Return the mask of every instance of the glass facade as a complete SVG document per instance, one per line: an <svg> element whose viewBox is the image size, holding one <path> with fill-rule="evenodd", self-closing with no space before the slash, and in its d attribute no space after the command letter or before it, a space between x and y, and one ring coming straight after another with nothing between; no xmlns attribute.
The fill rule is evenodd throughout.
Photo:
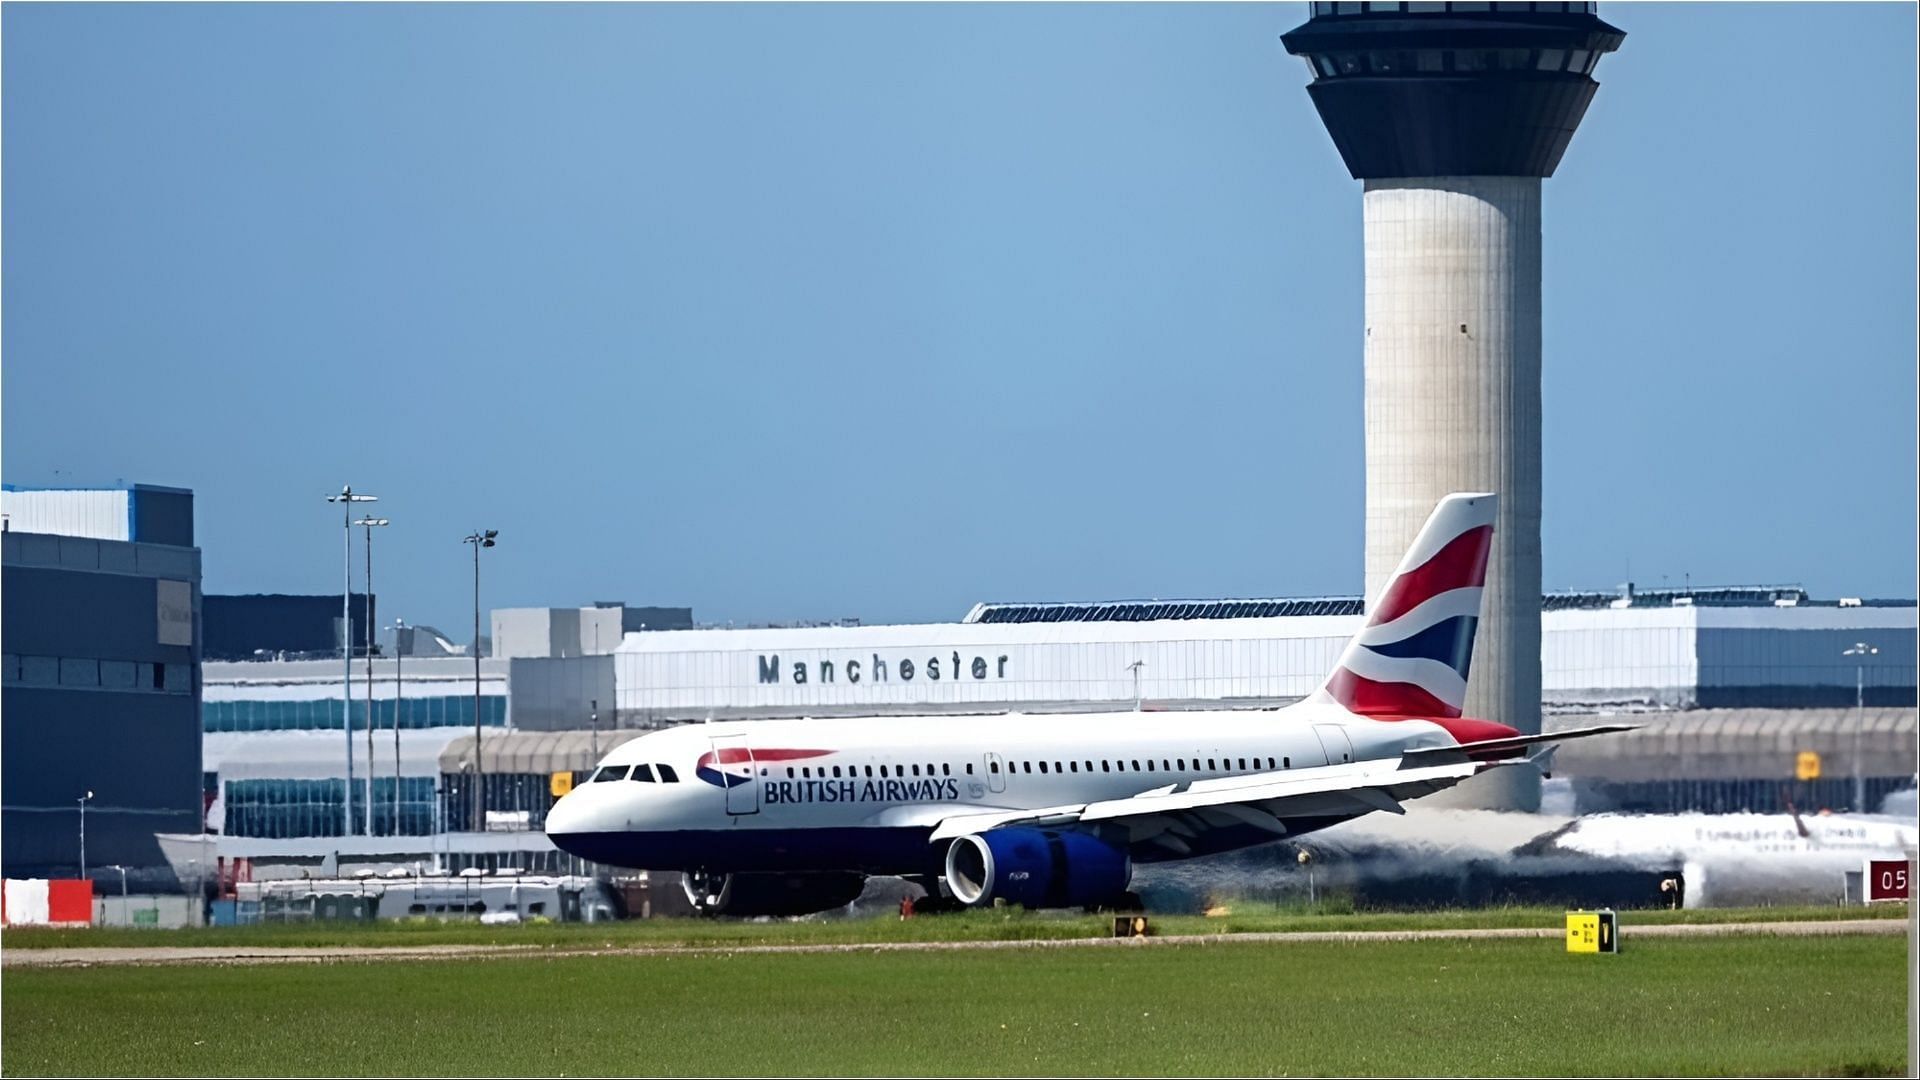
<svg viewBox="0 0 1920 1080"><path fill-rule="evenodd" d="M342 729L343 702L337 698L297 701L202 701L203 732L249 732ZM404 730L472 725L475 699L468 694L403 699L400 703L400 725ZM507 699L501 695L481 697L481 725L497 728L506 724ZM375 729L391 730L394 725L395 701L374 701ZM352 703L355 729L366 729L366 701L358 699Z"/></svg>
<svg viewBox="0 0 1920 1080"><path fill-rule="evenodd" d="M345 782L341 780L250 779L229 781L225 784L226 834L236 836L279 838L341 835ZM395 779L391 776L374 779L374 835L430 836L434 820L434 777L403 777L400 782L399 831L395 831ZM356 796L353 827L356 833L365 830L365 808ZM364 790L363 781L356 781L356 795Z"/></svg>

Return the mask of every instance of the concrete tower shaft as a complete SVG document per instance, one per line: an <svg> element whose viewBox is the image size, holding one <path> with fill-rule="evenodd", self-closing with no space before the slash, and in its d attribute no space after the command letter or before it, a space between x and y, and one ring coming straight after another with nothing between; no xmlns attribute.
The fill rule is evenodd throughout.
<svg viewBox="0 0 1920 1080"><path fill-rule="evenodd" d="M1435 505L1451 491L1491 491L1501 494L1464 714L1539 731L1541 676L1540 595L1541 181L1535 177L1460 177L1368 180L1364 192L1365 295L1366 596L1377 597ZM1494 770L1457 804L1537 808L1538 780L1521 770Z"/></svg>
<svg viewBox="0 0 1920 1080"><path fill-rule="evenodd" d="M1591 76L1600 55L1618 48L1625 35L1598 19L1592 3L1312 3L1309 22L1282 37L1287 50L1304 58L1315 76L1308 90L1351 174L1364 182L1365 304L1366 590L1374 598L1438 500L1452 491L1493 491L1501 498L1464 713L1532 732L1540 731L1541 180L1555 171L1598 86ZM1434 798L1453 805L1536 810L1539 783L1520 770L1499 770Z"/></svg>

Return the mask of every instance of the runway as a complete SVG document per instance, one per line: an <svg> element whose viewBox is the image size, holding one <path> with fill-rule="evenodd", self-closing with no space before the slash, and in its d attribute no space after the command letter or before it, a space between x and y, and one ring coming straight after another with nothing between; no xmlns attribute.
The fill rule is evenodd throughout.
<svg viewBox="0 0 1920 1080"><path fill-rule="evenodd" d="M335 946L310 947L181 946L22 949L0 949L0 967L80 967L140 965L270 965L550 957L714 955L1045 949L1100 947L1131 948L1182 945L1337 943L1358 944L1404 941L1522 939L1561 939L1565 932L1557 928L1482 928L1433 930L1264 932L1156 936L956 942L895 942L862 944L643 946L442 945L402 947ZM1745 936L1815 937L1820 936L1896 936L1908 933L1907 919L1856 919L1621 926L1623 948L1636 939Z"/></svg>

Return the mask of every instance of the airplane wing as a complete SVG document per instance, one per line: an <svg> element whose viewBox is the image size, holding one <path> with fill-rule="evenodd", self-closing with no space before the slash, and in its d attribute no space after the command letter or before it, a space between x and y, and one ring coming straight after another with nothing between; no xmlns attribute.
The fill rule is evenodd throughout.
<svg viewBox="0 0 1920 1080"><path fill-rule="evenodd" d="M1544 764L1545 754L1530 758L1518 756L1531 745L1625 729L1629 725L1611 725L1543 736L1525 736L1404 752L1400 757L1172 784L1143 791L1128 798L1023 810L960 814L941 819L930 837L934 842L1009 826L1087 828L1096 826L1125 827L1130 846L1162 856L1189 854L1192 840L1211 829L1252 825L1280 837L1288 834L1288 819L1352 816L1374 810L1404 813L1402 802L1447 788L1484 770L1524 763Z"/></svg>

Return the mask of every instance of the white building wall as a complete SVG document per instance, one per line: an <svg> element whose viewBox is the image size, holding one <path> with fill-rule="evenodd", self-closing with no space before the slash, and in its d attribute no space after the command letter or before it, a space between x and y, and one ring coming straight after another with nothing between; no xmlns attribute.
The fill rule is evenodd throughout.
<svg viewBox="0 0 1920 1080"><path fill-rule="evenodd" d="M1135 692L1130 664L1141 661L1139 695L1148 705L1267 704L1299 698L1317 687L1362 619L1352 615L1265 619L1093 623L955 624L629 633L614 656L614 692L623 726L739 712L791 715L828 711L1046 707L1082 703L1131 703ZM1838 654L1856 638L1881 644L1867 686L1913 686L1915 608L1715 608L1674 607L1554 611L1543 614L1543 701L1554 707L1688 708L1700 704L1703 687L1852 686L1854 663ZM914 664L914 679L902 679L902 660ZM955 653L961 657L961 679L951 677ZM875 658L887 668L884 682L875 677ZM933 680L929 661L937 659L941 677ZM982 678L973 677L974 659L982 660ZM806 670L806 682L796 680L795 664ZM1476 662L1473 679L1488 678Z"/></svg>
<svg viewBox="0 0 1920 1080"><path fill-rule="evenodd" d="M131 500L133 492L126 490L0 490L0 512L4 514L8 531L123 541L132 540Z"/></svg>
<svg viewBox="0 0 1920 1080"><path fill-rule="evenodd" d="M616 656L615 680L622 716L719 708L803 710L810 707L1006 705L1010 703L1131 702L1135 695L1134 663L1139 662L1138 693L1146 701L1289 699L1310 694L1334 663L1340 648L1362 621L1356 616L1218 621L1174 621L1143 623L949 624L772 630L654 632L627 634Z"/></svg>
<svg viewBox="0 0 1920 1080"><path fill-rule="evenodd" d="M1542 616L1542 645L1543 699L1557 703L1601 703L1633 701L1670 707L1691 706L1699 672L1695 643L1700 607L1554 611Z"/></svg>

